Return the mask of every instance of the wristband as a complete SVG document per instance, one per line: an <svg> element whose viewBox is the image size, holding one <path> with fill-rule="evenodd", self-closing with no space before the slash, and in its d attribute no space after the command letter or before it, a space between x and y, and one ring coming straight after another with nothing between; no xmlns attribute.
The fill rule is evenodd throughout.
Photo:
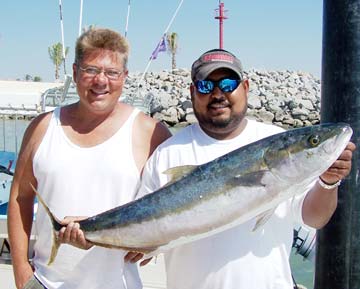
<svg viewBox="0 0 360 289"><path fill-rule="evenodd" d="M327 190L331 190L337 187L341 184L341 180L340 180L333 184L329 184L325 183L319 176L318 180L318 184L323 188Z"/></svg>

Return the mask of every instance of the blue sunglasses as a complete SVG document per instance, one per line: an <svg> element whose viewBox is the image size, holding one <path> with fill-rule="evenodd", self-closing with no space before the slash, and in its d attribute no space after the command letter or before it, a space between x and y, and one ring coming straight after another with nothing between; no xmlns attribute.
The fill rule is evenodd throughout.
<svg viewBox="0 0 360 289"><path fill-rule="evenodd" d="M195 82L196 87L199 93L203 94L207 94L210 93L217 87L223 92L231 92L235 90L237 88L241 81L238 79L224 78L222 79L217 81L207 80L200 80Z"/></svg>

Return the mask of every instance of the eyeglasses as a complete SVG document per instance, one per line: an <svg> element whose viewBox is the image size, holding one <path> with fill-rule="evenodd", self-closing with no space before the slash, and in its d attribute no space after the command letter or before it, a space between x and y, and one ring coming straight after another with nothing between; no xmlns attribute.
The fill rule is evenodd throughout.
<svg viewBox="0 0 360 289"><path fill-rule="evenodd" d="M196 87L199 93L203 94L207 94L210 93L217 87L223 92L231 92L235 90L241 82L240 79L236 79L224 78L222 79L217 81L207 80L200 80L195 82Z"/></svg>
<svg viewBox="0 0 360 289"><path fill-rule="evenodd" d="M104 75L110 80L118 80L121 75L122 75L123 71L121 71L114 69L101 69L97 67L89 66L84 68L80 67L79 68L80 70L84 72L84 74L88 75L89 76L94 77L103 72L104 72Z"/></svg>

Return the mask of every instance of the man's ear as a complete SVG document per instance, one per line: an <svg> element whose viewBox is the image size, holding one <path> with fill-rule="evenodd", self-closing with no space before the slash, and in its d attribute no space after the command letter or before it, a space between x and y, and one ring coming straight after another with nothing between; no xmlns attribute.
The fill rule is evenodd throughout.
<svg viewBox="0 0 360 289"><path fill-rule="evenodd" d="M78 71L77 70L77 66L74 62L72 66L73 70L73 80L76 84L77 75Z"/></svg>
<svg viewBox="0 0 360 289"><path fill-rule="evenodd" d="M242 84L244 88L244 89L246 92L247 94L249 91L249 80L248 79L244 79L242 82Z"/></svg>

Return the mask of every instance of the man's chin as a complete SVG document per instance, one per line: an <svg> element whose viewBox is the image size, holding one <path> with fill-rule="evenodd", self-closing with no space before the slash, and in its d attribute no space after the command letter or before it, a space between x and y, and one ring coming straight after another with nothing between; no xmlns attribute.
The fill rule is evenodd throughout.
<svg viewBox="0 0 360 289"><path fill-rule="evenodd" d="M231 121L231 119L227 118L228 119L218 118L213 118L212 121L212 126L215 128L224 128L228 126Z"/></svg>

